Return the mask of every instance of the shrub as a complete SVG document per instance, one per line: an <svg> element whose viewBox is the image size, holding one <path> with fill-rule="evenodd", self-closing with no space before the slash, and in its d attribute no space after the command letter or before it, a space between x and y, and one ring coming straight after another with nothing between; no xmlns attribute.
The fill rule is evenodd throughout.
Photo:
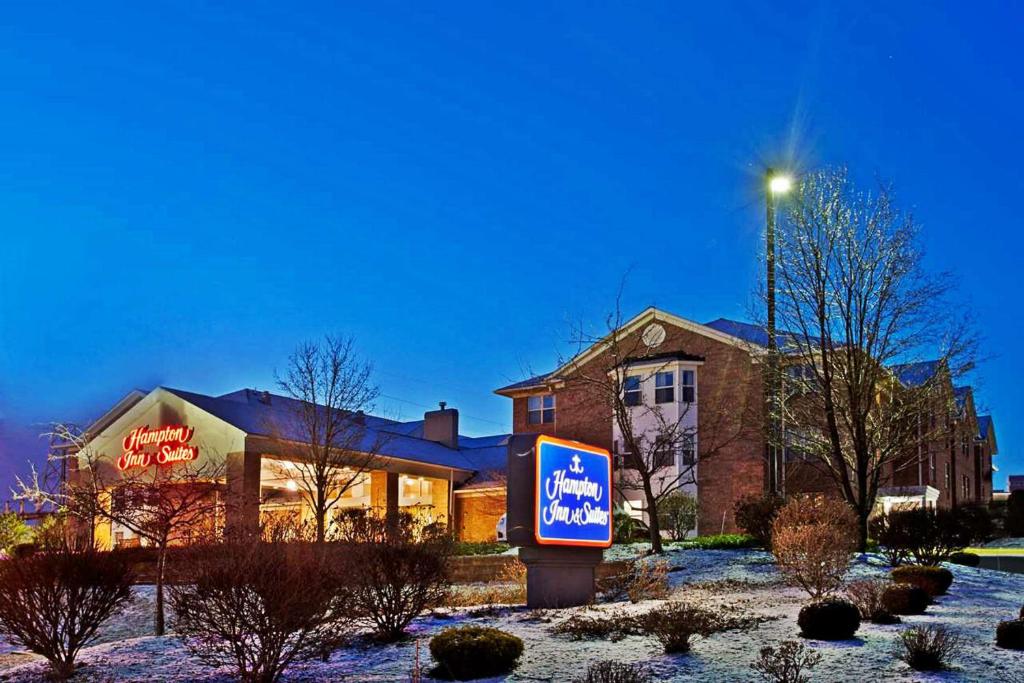
<svg viewBox="0 0 1024 683"><path fill-rule="evenodd" d="M901 564L911 556L918 565L934 566L949 559L952 554L967 547L971 541L971 531L962 514L957 511L915 508L907 510L894 510L879 516L872 523L872 532L883 548L883 552L894 566Z"/></svg>
<svg viewBox="0 0 1024 683"><path fill-rule="evenodd" d="M962 641L960 637L941 626L918 626L903 631L895 642L894 656L905 662L912 668L919 671L935 671L944 669L951 655L959 648Z"/></svg>
<svg viewBox="0 0 1024 683"><path fill-rule="evenodd" d="M447 563L452 550L452 538L440 524L424 524L405 511L391 517L381 517L362 510L348 510L339 519L339 537L353 569L349 576L353 604L373 621L378 638L388 642L400 639L409 623L425 609L442 603L448 592Z"/></svg>
<svg viewBox="0 0 1024 683"><path fill-rule="evenodd" d="M930 566L917 566L907 565L894 568L890 573L893 580L898 583L915 585L923 589L932 597L945 594L954 579L952 572L945 568Z"/></svg>
<svg viewBox="0 0 1024 683"><path fill-rule="evenodd" d="M604 594L607 599L616 600L626 597L633 603L648 599L662 599L667 597L669 589L668 582L668 561L661 561L632 561L626 571L606 578L600 581L598 585L598 591Z"/></svg>
<svg viewBox="0 0 1024 683"><path fill-rule="evenodd" d="M673 541L683 540L696 526L698 509L696 499L691 495L682 491L677 491L668 495L658 503L658 518L661 529L666 532Z"/></svg>
<svg viewBox="0 0 1024 683"><path fill-rule="evenodd" d="M132 576L129 565L116 556L98 552L91 548L79 549L64 545L26 557L0 561L0 631L12 641L45 658L55 678L65 679L73 675L77 654L95 638L98 628L131 598Z"/></svg>
<svg viewBox="0 0 1024 683"><path fill-rule="evenodd" d="M1024 536L1024 491L1019 490L1011 492L1007 500L1005 516L1005 530L1008 535L1014 537L1020 537Z"/></svg>
<svg viewBox="0 0 1024 683"><path fill-rule="evenodd" d="M969 552L955 552L950 556L949 561L952 563L964 566L973 567L978 567L980 564L981 558L978 554Z"/></svg>
<svg viewBox="0 0 1024 683"><path fill-rule="evenodd" d="M642 540L646 537L648 530L647 525L641 520L636 519L621 507L616 507L613 512L613 534L614 542L619 544L630 543L640 538Z"/></svg>
<svg viewBox="0 0 1024 683"><path fill-rule="evenodd" d="M996 636L996 645L1003 648L1018 650L1024 650L1024 614L1021 619L1000 622L997 627Z"/></svg>
<svg viewBox="0 0 1024 683"><path fill-rule="evenodd" d="M201 660L213 666L231 665L241 681L270 682L277 680L294 660L326 655L341 644L349 633L353 617L348 593L343 582L344 568L308 543L257 543L219 545L216 553L199 553L191 563L192 583L171 586L170 599L175 615L175 629L182 637L186 648Z"/></svg>
<svg viewBox="0 0 1024 683"><path fill-rule="evenodd" d="M1023 620L1024 620L1024 606L1022 606L1019 614L1019 618Z"/></svg>
<svg viewBox="0 0 1024 683"><path fill-rule="evenodd" d="M803 607L798 615L798 624L804 637L821 640L846 640L853 637L860 625L860 614L857 607L845 600L831 599L812 603Z"/></svg>
<svg viewBox="0 0 1024 683"><path fill-rule="evenodd" d="M877 624L891 624L899 622L899 619L889 612L884 603L883 596L886 589L892 584L888 580L874 579L851 582L846 589L846 593L851 602L856 606L863 620L868 620Z"/></svg>
<svg viewBox="0 0 1024 683"><path fill-rule="evenodd" d="M646 631L656 637L664 648L665 652L670 654L688 652L690 648L690 638L695 635L708 636L723 629L723 625L714 613L700 607L680 602L673 602L647 614L643 624Z"/></svg>
<svg viewBox="0 0 1024 683"><path fill-rule="evenodd" d="M509 544L502 542L476 542L460 541L453 544L453 555L458 556L492 555L503 553L509 549Z"/></svg>
<svg viewBox="0 0 1024 683"><path fill-rule="evenodd" d="M590 665L585 676L576 678L574 683L652 683L653 679L649 671L640 664L628 664L609 660L595 663Z"/></svg>
<svg viewBox="0 0 1024 683"><path fill-rule="evenodd" d="M991 513L986 505L972 504L961 506L955 509L960 518L960 522L968 532L971 544L979 544L991 540L995 535L995 524Z"/></svg>
<svg viewBox="0 0 1024 683"><path fill-rule="evenodd" d="M462 607L499 604L506 605L513 605L524 604L526 600L526 589L527 569L525 564L517 558L512 562L507 563L500 571L495 581L482 587L463 587L457 590L452 586L443 603L449 607Z"/></svg>
<svg viewBox="0 0 1024 683"><path fill-rule="evenodd" d="M855 533L857 521L852 509L845 502L824 498L800 497L792 500L779 511L773 524L772 539L772 551L776 558L780 571L793 583L800 586L815 600L838 589L848 569L851 555L857 544Z"/></svg>
<svg viewBox="0 0 1024 683"><path fill-rule="evenodd" d="M765 680L774 683L806 683L810 680L803 672L816 666L822 659L821 655L807 648L802 644L795 641L783 641L777 650L771 646L761 647L759 659L750 666Z"/></svg>
<svg viewBox="0 0 1024 683"><path fill-rule="evenodd" d="M578 640L598 638L608 638L614 643L629 635L641 635L645 633L644 616L639 616L621 613L610 617L590 617L580 614L575 614L551 629L554 633L567 636L573 640Z"/></svg>
<svg viewBox="0 0 1024 683"><path fill-rule="evenodd" d="M761 545L759 541L751 535L743 534L721 534L717 535L700 536L684 541L680 544L683 548L693 549L743 549L757 547Z"/></svg>
<svg viewBox="0 0 1024 683"><path fill-rule="evenodd" d="M30 527L23 521L19 515L13 512L0 513L0 552L10 553L15 546L31 541L32 536Z"/></svg>
<svg viewBox="0 0 1024 683"><path fill-rule="evenodd" d="M431 639L429 646L431 654L438 664L432 675L452 678L456 680L468 680L505 674L513 670L523 652L522 639L498 629L475 626L465 626L446 629Z"/></svg>
<svg viewBox="0 0 1024 683"><path fill-rule="evenodd" d="M775 518L784 503L782 497L768 493L766 494L751 494L738 499L734 506L734 517L737 526L756 539L760 545L766 549L770 549L772 541L772 526Z"/></svg>
<svg viewBox="0 0 1024 683"><path fill-rule="evenodd" d="M908 584L894 584L885 589L882 596L882 603L888 612L895 615L916 615L923 614L931 602L930 597L926 591L916 586Z"/></svg>

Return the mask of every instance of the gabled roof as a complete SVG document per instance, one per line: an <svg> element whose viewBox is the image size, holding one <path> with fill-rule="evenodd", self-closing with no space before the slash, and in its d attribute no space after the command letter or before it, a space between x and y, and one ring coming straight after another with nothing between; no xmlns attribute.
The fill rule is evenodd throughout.
<svg viewBox="0 0 1024 683"><path fill-rule="evenodd" d="M422 420L404 423L371 415L360 415L359 447L367 451L375 450L380 455L472 472L487 469L494 469L497 463L503 470L507 451L505 447L508 435L472 438L459 435L459 449L450 448L440 443L422 438ZM165 387L161 388L171 393L252 436L274 437L299 442L306 441L306 431L299 418L300 401L289 397L246 389L216 397Z"/></svg>
<svg viewBox="0 0 1024 683"><path fill-rule="evenodd" d="M954 388L954 398L957 410L962 414L966 409L968 399L971 393L971 388L968 386L958 386Z"/></svg>
<svg viewBox="0 0 1024 683"><path fill-rule="evenodd" d="M992 419L990 415L978 415L979 437L982 439L987 439L992 427Z"/></svg>
<svg viewBox="0 0 1024 683"><path fill-rule="evenodd" d="M656 321L661 321L732 346L739 347L751 353L760 354L763 350L759 346L733 334L674 315L652 306L647 308L620 326L619 331L625 336L647 324ZM497 394L510 396L520 392L544 387L549 383L557 380L568 368L585 363L597 355L608 346L607 336L586 349L554 371L504 386L495 390Z"/></svg>
<svg viewBox="0 0 1024 683"><path fill-rule="evenodd" d="M708 327L741 339L755 345L766 347L768 346L768 333L765 327L746 322L723 318L719 318L704 324Z"/></svg>
<svg viewBox="0 0 1024 683"><path fill-rule="evenodd" d="M941 367L941 362L937 360L924 361L904 364L892 365L891 370L899 381L906 386L911 387L917 387L923 385L934 377Z"/></svg>

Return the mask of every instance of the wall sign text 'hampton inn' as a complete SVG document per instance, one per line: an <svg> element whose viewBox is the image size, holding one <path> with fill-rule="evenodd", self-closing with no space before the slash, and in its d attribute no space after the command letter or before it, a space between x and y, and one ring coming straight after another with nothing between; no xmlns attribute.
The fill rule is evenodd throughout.
<svg viewBox="0 0 1024 683"><path fill-rule="evenodd" d="M134 429L125 436L122 443L123 452L117 461L117 467L122 471L138 467L147 467L154 463L161 465L168 465L180 462L194 461L198 458L199 447L188 444L194 433L194 428L184 425L170 425L152 430L146 425Z"/></svg>

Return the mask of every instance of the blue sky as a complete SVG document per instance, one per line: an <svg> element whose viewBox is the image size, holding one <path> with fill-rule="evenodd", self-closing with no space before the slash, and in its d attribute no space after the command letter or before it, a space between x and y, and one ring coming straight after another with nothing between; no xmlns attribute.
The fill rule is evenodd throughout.
<svg viewBox="0 0 1024 683"><path fill-rule="evenodd" d="M1024 472L1021 376L1015 357L1024 319L1017 265L1023 241L1016 201L1024 192L1021 58L1024 12L1005 3L673 3L644 5L479 3L431 7L376 2L343 9L336 4L123 4L55 10L34 2L6 8L0 23L0 380L0 486L42 447L36 435L49 420L88 420L134 387L171 386L213 394L247 386L267 388L297 341L329 332L352 334L377 367L382 411L412 419L441 399L461 409L465 431L479 434L509 429L510 405L491 389L553 365L574 319L598 327L628 269L625 308L630 314L652 303L694 320L747 316L758 269L763 213L757 180L766 163L805 168L845 162L862 181L892 180L900 202L922 223L930 269L955 271L992 356L976 378L978 401L994 414L1000 446L998 487L1008 471Z"/></svg>

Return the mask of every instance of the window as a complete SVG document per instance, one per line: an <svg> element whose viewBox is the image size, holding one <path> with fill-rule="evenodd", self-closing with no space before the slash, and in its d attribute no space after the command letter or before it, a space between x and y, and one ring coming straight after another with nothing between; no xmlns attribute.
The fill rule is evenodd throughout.
<svg viewBox="0 0 1024 683"><path fill-rule="evenodd" d="M540 396L532 396L528 398L528 424L547 424L554 423L555 419L555 396L551 394Z"/></svg>
<svg viewBox="0 0 1024 683"><path fill-rule="evenodd" d="M680 449L681 466L686 467L693 466L696 462L696 441L694 435L687 434L683 436Z"/></svg>
<svg viewBox="0 0 1024 683"><path fill-rule="evenodd" d="M623 384L624 392L624 402L626 406L638 406L642 404L641 378L635 375L625 377Z"/></svg>
<svg viewBox="0 0 1024 683"><path fill-rule="evenodd" d="M657 372L655 378L655 402L658 404L674 402L674 372Z"/></svg>
<svg viewBox="0 0 1024 683"><path fill-rule="evenodd" d="M656 443L650 459L650 468L652 472L663 468L674 466L676 463L674 444L670 441L659 439Z"/></svg>
<svg viewBox="0 0 1024 683"><path fill-rule="evenodd" d="M681 395L683 403L694 403L696 398L696 373L692 370L683 370L681 373Z"/></svg>

